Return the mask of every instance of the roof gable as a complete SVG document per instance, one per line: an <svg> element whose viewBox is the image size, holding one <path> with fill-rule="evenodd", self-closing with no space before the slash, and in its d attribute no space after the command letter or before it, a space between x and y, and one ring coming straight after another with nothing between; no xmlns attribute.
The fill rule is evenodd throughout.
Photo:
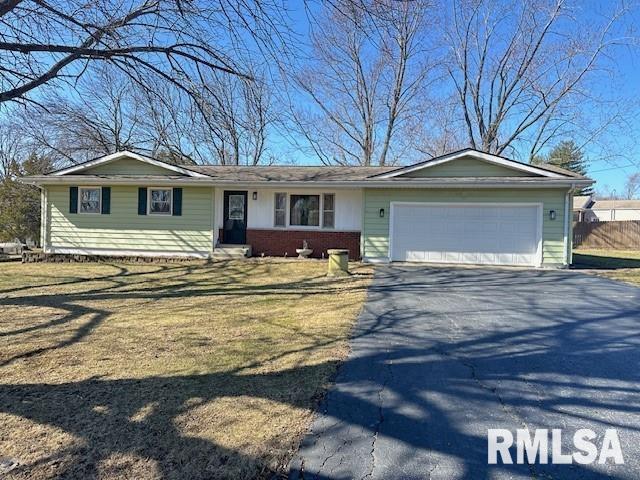
<svg viewBox="0 0 640 480"><path fill-rule="evenodd" d="M427 168L423 168L405 173L399 176L403 178L447 177L525 177L529 176L540 177L540 175L511 168L479 160L472 157L464 157L453 161L443 163Z"/></svg>
<svg viewBox="0 0 640 480"><path fill-rule="evenodd" d="M103 163L89 167L75 173L82 175L162 175L166 176L171 175L176 175L176 172L160 166L155 165L129 158L123 158L107 163ZM179 174L181 177L185 174Z"/></svg>
<svg viewBox="0 0 640 480"><path fill-rule="evenodd" d="M405 167L399 168L390 172L379 175L378 178L437 177L518 177L522 176L533 177L568 178L568 176L557 172L511 160L506 158L472 149L466 149Z"/></svg>
<svg viewBox="0 0 640 480"><path fill-rule="evenodd" d="M577 195L573 197L573 208L574 210L579 209L585 209L589 207L593 202L592 201L592 197L588 195L584 196Z"/></svg>
<svg viewBox="0 0 640 480"><path fill-rule="evenodd" d="M209 176L180 166L167 163L154 159L127 151L112 154L61 170L52 173L53 176L76 175L178 175L189 177L200 177L205 178Z"/></svg>

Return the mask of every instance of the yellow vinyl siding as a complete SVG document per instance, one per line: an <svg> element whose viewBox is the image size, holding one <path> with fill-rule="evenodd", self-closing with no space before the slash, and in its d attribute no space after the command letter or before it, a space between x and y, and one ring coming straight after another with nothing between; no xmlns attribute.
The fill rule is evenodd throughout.
<svg viewBox="0 0 640 480"><path fill-rule="evenodd" d="M454 203L475 202L500 203L519 202L524 203L543 202L543 266L559 266L565 262L564 241L564 207L565 189L478 189L474 190L452 189L365 189L363 224L363 257L370 259L387 259L389 243L389 224L390 202L437 202ZM549 210L556 210L556 219L552 221L549 217ZM381 219L379 212L383 207L386 215Z"/></svg>
<svg viewBox="0 0 640 480"><path fill-rule="evenodd" d="M111 213L107 215L95 214L69 214L69 186L48 186L47 191L47 216L49 220L46 233L49 247L56 248L127 250L148 252L205 253L212 251L212 213L213 189L209 187L183 187L182 216L156 215L138 215L138 186L111 186Z"/></svg>
<svg viewBox="0 0 640 480"><path fill-rule="evenodd" d="M134 159L128 158L105 163L82 171L77 172L78 174L93 175L164 175L179 176L183 174Z"/></svg>
<svg viewBox="0 0 640 480"><path fill-rule="evenodd" d="M534 174L475 159L466 158L459 159L430 167L426 167L418 170L401 175L397 178L406 177L418 178L431 177L501 177L540 176Z"/></svg>

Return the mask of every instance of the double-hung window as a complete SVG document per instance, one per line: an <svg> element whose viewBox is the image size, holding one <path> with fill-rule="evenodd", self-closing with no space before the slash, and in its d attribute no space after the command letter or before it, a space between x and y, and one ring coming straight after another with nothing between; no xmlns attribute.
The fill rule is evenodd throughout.
<svg viewBox="0 0 640 480"><path fill-rule="evenodd" d="M101 213L101 187L78 187L78 213L94 213L98 214Z"/></svg>
<svg viewBox="0 0 640 480"><path fill-rule="evenodd" d="M149 198L148 203L149 207L148 212L149 214L168 215L172 214L172 188L149 188Z"/></svg>
<svg viewBox="0 0 640 480"><path fill-rule="evenodd" d="M279 227L286 227L286 201L287 197L286 193L275 193L274 226Z"/></svg>
<svg viewBox="0 0 640 480"><path fill-rule="evenodd" d="M335 224L335 194L328 194L324 193L323 196L323 207L322 224L323 228L334 228Z"/></svg>

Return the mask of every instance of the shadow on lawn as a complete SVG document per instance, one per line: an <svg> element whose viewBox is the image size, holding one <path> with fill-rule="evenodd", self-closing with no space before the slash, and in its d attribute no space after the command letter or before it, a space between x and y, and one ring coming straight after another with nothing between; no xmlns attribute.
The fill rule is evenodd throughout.
<svg viewBox="0 0 640 480"><path fill-rule="evenodd" d="M66 312L61 317L35 325L0 332L0 339L27 333L46 330L50 328L80 323L71 337L49 346L27 351L0 362L0 368L18 360L27 358L76 343L89 335L110 315L106 310L80 305L88 301L108 301L139 300L151 303L159 299L209 297L234 295L245 297L271 295L285 295L289 297L299 297L320 294L338 293L342 283L349 279L333 279L330 285L324 283L325 275L308 277L301 281L278 278L263 284L251 284L246 281L253 275L267 273L274 266L268 262L230 262L210 264L197 264L181 266L166 265L143 271L131 272L123 265L108 265L117 269L115 273L91 278L72 278L59 283L51 283L28 288L20 287L1 290L0 305L24 307L52 307ZM45 287L80 285L86 285L88 289L62 294L42 294L37 291ZM97 282L100 286L92 287ZM36 294L30 295L32 289Z"/></svg>
<svg viewBox="0 0 640 480"><path fill-rule="evenodd" d="M626 258L614 256L594 255L583 254L578 251L573 253L573 261L572 268L577 269L613 270L624 269L640 269L640 259Z"/></svg>
<svg viewBox="0 0 640 480"><path fill-rule="evenodd" d="M250 458L203 440L182 435L174 423L178 415L184 414L214 398L239 396L268 398L274 401L307 409L313 408L328 373L335 372L336 363L316 365L311 372L303 368L264 376L243 375L241 369L213 375L147 378L140 380L106 380L98 378L55 385L44 384L14 385L0 383L0 412L12 413L43 424L55 426L78 437L83 445L64 452L64 462L58 456L43 460L39 465L25 465L11 473L30 477L38 469L48 469L48 463L55 464L53 476L75 478L95 477L100 463L114 454L132 454L156 462L163 478L228 478L233 467L259 475L279 458ZM0 339L20 339L22 335L38 335L39 340L11 356L0 357L0 367L9 368L15 362L69 346L85 339L113 313L100 302L105 300L118 308L117 301L138 300L152 308L155 301L174 298L211 299L212 310L216 296L260 297L285 295L288 301L319 294L326 295L337 294L348 279L332 279L330 283L322 273L302 279L282 277L288 271L268 262L218 262L214 264L149 266L142 271L133 271L122 265L110 265L116 272L90 278L66 277L62 281L27 287L13 287L0 291L0 307L47 307L62 312L54 318L42 320L39 324L11 328L7 317ZM310 351L337 341L334 337L320 332L314 336L315 342ZM290 387L304 383L305 378L317 378L316 391ZM292 350L268 358L268 363L296 352ZM136 412L151 409L144 419L135 420ZM283 442L294 447L295 439L287 439ZM249 363L242 370L261 366ZM299 334L296 328L291 328L292 335Z"/></svg>
<svg viewBox="0 0 640 480"><path fill-rule="evenodd" d="M640 361L640 332L638 296L611 301L606 293L593 287L604 280L563 272L523 272L464 269L421 269L419 274L406 276L412 269L399 267L380 270L352 342L359 347L342 368L336 389L329 394L326 405L349 405L349 409L330 410L332 424L342 421L372 438L388 422L396 426L383 434L406 447L408 464L425 452L453 457L461 466L460 479L490 479L494 473L526 472L531 475L551 473L559 478L598 478L588 466L561 466L532 471L525 467L503 465L490 468L486 463L486 438L468 433L468 418L450 410L439 399L464 403L489 411L516 407L550 419L557 415L583 422L620 422L620 427L640 432L640 421L628 421L640 406L637 366ZM219 397L252 396L307 409L313 405L308 393L295 388L301 378L322 378L329 365L313 365L262 374L247 374L240 369L216 374L117 380L92 379L60 384L0 384L0 411L59 428L78 437L81 445L66 454L72 459L57 477L95 478L97 464L115 453L132 454L153 460L162 478L233 478L228 465L253 465L256 476L268 475L267 459L255 458L182 433L176 428L176 418L201 404ZM452 336L449 327L453 315L462 322L468 312L465 297L483 295L483 313L500 320L492 330L476 331L461 324L458 336ZM440 295L448 301L439 308L415 309L415 299L389 301L390 293L401 291L425 296ZM124 295L198 295L210 288L203 284L177 290L160 288L120 292ZM261 294L295 288L306 294L304 282L297 285L274 285L251 288L228 287L233 294ZM403 402L414 406L411 414L380 405L379 394L385 389L397 406ZM349 476L308 471L305 478L336 479ZM576 314L574 298L589 298L589 309ZM552 297L561 281L572 299ZM347 374L350 385L362 383L366 388L341 388L339 379ZM103 290L85 292L91 299L118 294ZM539 397L522 394L523 384L542 393ZM80 299L73 294L60 301L65 306ZM535 323L517 321L524 310ZM144 419L135 420L136 414L147 407L149 412ZM526 296L532 288L550 295ZM400 375L389 378L391 363ZM407 474L404 478L423 478L423 473ZM606 419L599 416L602 409L612 413ZM569 388L571 397L555 393ZM327 344L321 339L309 351ZM40 302L19 297L10 301ZM574 406L582 407L580 415L571 412ZM629 478L612 472L608 478ZM223 293L224 284L210 287ZM28 476L29 472L18 469L17 474ZM381 421L371 425L371 415Z"/></svg>

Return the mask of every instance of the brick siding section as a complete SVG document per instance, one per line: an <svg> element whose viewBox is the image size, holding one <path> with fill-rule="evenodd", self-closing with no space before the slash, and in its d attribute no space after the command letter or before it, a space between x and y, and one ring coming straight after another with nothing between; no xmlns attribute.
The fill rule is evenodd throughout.
<svg viewBox="0 0 640 480"><path fill-rule="evenodd" d="M297 256L295 250L302 247L303 240L307 240L309 248L313 250L311 257L321 258L323 253L326 259L328 249L337 248L349 249L349 256L351 260L360 260L360 232L329 231L313 230L306 231L296 230L262 229L247 229L247 244L251 245L254 256L277 256ZM223 230L219 229L220 242L224 244Z"/></svg>

